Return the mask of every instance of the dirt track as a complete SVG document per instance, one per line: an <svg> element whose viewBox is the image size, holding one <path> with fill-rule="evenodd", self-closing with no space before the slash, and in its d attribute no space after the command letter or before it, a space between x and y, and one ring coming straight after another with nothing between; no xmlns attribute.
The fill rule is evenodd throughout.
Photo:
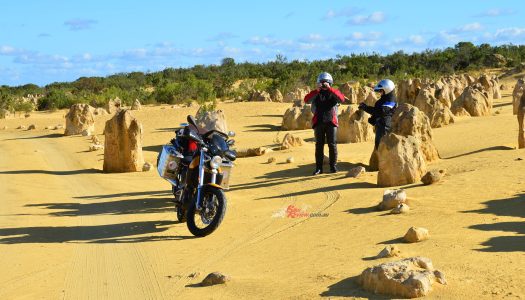
<svg viewBox="0 0 525 300"><path fill-rule="evenodd" d="M371 259L387 244L396 243L411 225L430 229L431 240L417 244L399 244L405 256L420 255L429 257L448 276L449 286L436 286L429 298L456 299L460 298L525 297L525 193L525 160L525 151L514 149L517 142L517 123L506 94L495 104L502 113L486 118L462 118L455 124L434 131L436 145L443 159L429 167L448 169L444 183L432 186L411 185L406 188L414 210L408 215L390 215L373 210L384 190L375 185L377 173L368 173L360 179L344 178L345 171L355 164L367 164L373 142L340 145L341 174L311 177L314 146L311 130L295 132L308 141L302 148L274 154L278 163L266 164L267 157L239 159L234 170L226 218L218 231L206 238L194 239L184 224L176 224L168 184L153 171L147 173L101 174L102 152L87 152L88 137L63 137L59 132L40 129L33 131L5 130L0 134L0 299L100 299L305 298L344 296L365 297L374 296L358 289L353 280L364 268L385 261ZM290 104L242 103L221 105L227 116L231 128L238 132L239 147L269 145L285 133L278 133L279 117ZM148 161L154 161L156 150L173 135L170 130L195 109L148 108L135 114L145 125L145 156ZM61 122L63 112L36 113L29 119L0 120L0 127L34 123L40 128ZM225 286L202 288L196 285L211 271L220 271L232 276L233 280ZM304 208L309 212L325 212L327 217L297 218L281 218L278 213L289 205ZM102 132L104 118L97 120L97 134ZM295 164L283 164L288 156L294 156Z"/></svg>

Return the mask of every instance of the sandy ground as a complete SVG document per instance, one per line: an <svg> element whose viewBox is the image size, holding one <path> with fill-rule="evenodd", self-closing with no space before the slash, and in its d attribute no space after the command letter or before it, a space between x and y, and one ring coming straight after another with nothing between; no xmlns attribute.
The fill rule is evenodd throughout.
<svg viewBox="0 0 525 300"><path fill-rule="evenodd" d="M103 152L88 152L89 138L79 136L65 137L59 131L43 130L45 126L62 123L65 112L35 113L28 119L19 118L0 120L0 129L6 125L10 128L0 132L0 299L238 299L242 298L293 299L352 297L374 298L378 296L360 290L353 280L364 268L393 259L372 259L386 244L397 243L405 256L421 255L432 259L435 266L446 274L449 284L441 287L438 283L428 298L459 299L525 298L525 159L525 149L517 150L517 120L512 114L510 90L505 90L503 99L496 100L493 117L459 119L456 124L434 130L435 142L442 158L429 167L448 170L444 182L430 186L414 185L406 186L412 209L409 215L391 215L372 209L380 200L384 189L376 186L376 171L357 179L345 178L345 171L355 165L366 164L373 146L372 142L339 145L341 173L312 177L314 149L312 130L295 131L308 142L303 147L273 154L277 163L267 164L268 156L237 159L231 190L227 192L228 210L220 229L207 238L193 238L184 224L176 223L168 184L153 171L143 173L101 174ZM271 145L286 133L278 131L282 115L290 104L260 103L222 103L230 127L237 132L238 147ZM132 113L144 124L144 153L147 160L154 163L158 149L173 136L172 130L196 108L172 108L159 106ZM398 240L411 225L430 229L431 240L416 244L403 244ZM289 205L327 214L323 217L301 218L281 218L276 215ZM224 272L232 277L232 281L222 286L200 287L196 284L212 271ZM37 124L37 130L25 131L13 129L20 125ZM99 117L96 124L96 132L101 135L106 117ZM286 157L295 157L295 164L285 164Z"/></svg>

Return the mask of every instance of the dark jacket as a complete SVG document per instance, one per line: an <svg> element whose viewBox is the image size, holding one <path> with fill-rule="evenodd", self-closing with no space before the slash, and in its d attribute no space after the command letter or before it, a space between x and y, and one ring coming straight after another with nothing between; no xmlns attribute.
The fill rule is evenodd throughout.
<svg viewBox="0 0 525 300"><path fill-rule="evenodd" d="M312 119L312 126L314 129L318 122L331 123L335 126L338 127L337 108L337 104L344 102L344 96L339 90L332 88L327 89L317 89L312 91L305 96L304 102L312 105L313 118Z"/></svg>
<svg viewBox="0 0 525 300"><path fill-rule="evenodd" d="M378 101L373 106L369 106L365 104L360 105L360 108L371 115L369 119L369 123L375 126L380 126L384 128L388 131L390 131L392 124L392 117L397 106L395 94L395 91L393 91L388 94L382 95Z"/></svg>

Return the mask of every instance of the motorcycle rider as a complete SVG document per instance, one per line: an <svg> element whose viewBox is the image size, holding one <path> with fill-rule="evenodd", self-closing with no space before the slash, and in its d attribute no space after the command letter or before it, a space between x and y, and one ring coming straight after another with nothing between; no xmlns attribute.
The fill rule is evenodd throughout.
<svg viewBox="0 0 525 300"><path fill-rule="evenodd" d="M316 143L315 155L316 167L312 175L317 175L323 173L324 145L326 140L329 150L329 154L330 172L334 173L337 172L337 147L336 140L338 123L337 112L337 106L344 101L345 97L340 91L332 87L333 83L333 78L328 72L321 72L317 79L317 88L306 95L304 99L304 103L310 103L313 114L312 122Z"/></svg>
<svg viewBox="0 0 525 300"><path fill-rule="evenodd" d="M391 131L392 123L392 117L397 106L395 92L395 84L389 79L383 79L374 87L374 91L380 93L380 99L375 102L374 106L369 106L362 102L359 105L359 109L363 110L372 116L367 120L371 125L375 126L375 146L374 150L378 150L380 141L383 136Z"/></svg>

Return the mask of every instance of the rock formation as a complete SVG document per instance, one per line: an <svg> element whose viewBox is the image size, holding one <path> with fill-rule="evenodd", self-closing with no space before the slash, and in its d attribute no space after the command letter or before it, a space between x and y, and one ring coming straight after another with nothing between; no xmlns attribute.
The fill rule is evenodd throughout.
<svg viewBox="0 0 525 300"><path fill-rule="evenodd" d="M392 119L392 133L406 137L411 136L415 137L416 139L420 141L421 152L426 162L428 163L439 159L439 154L432 140L432 129L428 117L417 108L409 104L400 104L396 110Z"/></svg>
<svg viewBox="0 0 525 300"><path fill-rule="evenodd" d="M199 109L196 116L197 126L204 128L209 131L212 130L216 130L224 133L228 133L228 128L225 115L222 110L212 111L202 111Z"/></svg>
<svg viewBox="0 0 525 300"><path fill-rule="evenodd" d="M422 149L420 140L415 137L410 135L407 137L391 133L383 137L378 149L379 169L377 180L377 184L381 186L399 186L418 182L426 171L426 165L424 155Z"/></svg>
<svg viewBox="0 0 525 300"><path fill-rule="evenodd" d="M422 111L429 119L431 127L434 128L442 127L449 124L454 122L454 117L452 113L449 108L451 102L447 102L449 95L447 97L443 97L443 95L436 92L436 88L430 85L428 85L421 89L419 93L414 101L414 105ZM444 89L437 90L441 93L444 93ZM439 100L435 95L442 97L442 100Z"/></svg>
<svg viewBox="0 0 525 300"><path fill-rule="evenodd" d="M521 96L524 94L525 86L525 78L520 78L522 79L519 79L514 87L512 95L513 99L513 114L516 115L518 114L518 110L520 103Z"/></svg>
<svg viewBox="0 0 525 300"><path fill-rule="evenodd" d="M104 172L133 172L142 171L144 163L142 148L143 129L141 123L131 115L130 111L126 110L120 110L109 120L106 123L104 131L105 138L104 155L104 163L103 168Z"/></svg>
<svg viewBox="0 0 525 300"><path fill-rule="evenodd" d="M313 116L310 105L306 105L302 107L293 107L288 109L283 116L282 127L283 130L298 130L311 129L312 125L311 121Z"/></svg>
<svg viewBox="0 0 525 300"><path fill-rule="evenodd" d="M131 107L131 110L141 110L142 108L142 106L139 100L137 99L135 99Z"/></svg>
<svg viewBox="0 0 525 300"><path fill-rule="evenodd" d="M412 257L397 261L385 263L365 269L358 278L357 281L365 290L394 297L414 298L428 295L432 289L432 285L436 282L442 284L446 284L446 280L443 273L434 269L432 262L429 258L421 257Z"/></svg>
<svg viewBox="0 0 525 300"><path fill-rule="evenodd" d="M113 99L110 99L106 105L106 110L109 114L113 114L119 111L122 107L122 102L120 98L118 97L117 97Z"/></svg>
<svg viewBox="0 0 525 300"><path fill-rule="evenodd" d="M489 94L489 92L484 89L482 85L478 83L479 84L472 85L464 89L463 93L453 102L451 110L455 115L459 115L463 114L462 109L466 110L471 116L489 116L491 112L492 106L492 98Z"/></svg>
<svg viewBox="0 0 525 300"><path fill-rule="evenodd" d="M368 123L369 115L365 112L358 109L356 105L351 105L343 109L339 117L339 127L337 131L337 143L355 143L367 141L374 139L374 130L373 126Z"/></svg>
<svg viewBox="0 0 525 300"><path fill-rule="evenodd" d="M87 104L75 104L70 107L69 111L66 115L66 125L64 135L73 135L82 134L83 131L87 131L91 134L94 132L95 128L93 112L93 108Z"/></svg>
<svg viewBox="0 0 525 300"><path fill-rule="evenodd" d="M524 122L525 114L525 93L523 93L520 100L520 104L518 108L518 122L519 126L518 131L518 148L520 149L525 148L525 126Z"/></svg>

